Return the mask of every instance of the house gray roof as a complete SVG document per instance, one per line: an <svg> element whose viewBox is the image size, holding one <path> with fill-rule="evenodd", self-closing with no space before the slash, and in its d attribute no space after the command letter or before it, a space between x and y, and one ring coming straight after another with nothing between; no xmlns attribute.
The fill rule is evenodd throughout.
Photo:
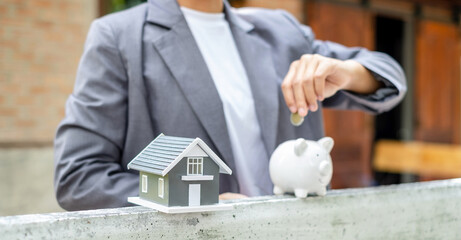
<svg viewBox="0 0 461 240"><path fill-rule="evenodd" d="M161 134L156 138L128 164L128 169L132 169L165 176L185 155L190 150L196 145L199 145L208 155L213 160L218 164L221 173L231 174L232 172L228 166L199 138L189 138L166 136Z"/></svg>

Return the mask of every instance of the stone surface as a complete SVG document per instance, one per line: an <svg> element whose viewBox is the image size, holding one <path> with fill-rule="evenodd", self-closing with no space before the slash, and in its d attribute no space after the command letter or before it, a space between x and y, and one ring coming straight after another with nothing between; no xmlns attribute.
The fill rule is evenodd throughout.
<svg viewBox="0 0 461 240"><path fill-rule="evenodd" d="M55 198L53 187L53 149L50 147L46 148L32 148L0 149L0 216L24 214L42 213L62 211Z"/></svg>
<svg viewBox="0 0 461 240"><path fill-rule="evenodd" d="M461 179L399 185L386 187L340 190L331 191L324 197L310 197L306 199L297 199L291 196L249 198L251 199L226 202L234 204L234 210L208 213L166 214L142 207L136 207L74 212L16 216L0 218L0 231L5 239L161 239L291 239L458 239L461 234Z"/></svg>

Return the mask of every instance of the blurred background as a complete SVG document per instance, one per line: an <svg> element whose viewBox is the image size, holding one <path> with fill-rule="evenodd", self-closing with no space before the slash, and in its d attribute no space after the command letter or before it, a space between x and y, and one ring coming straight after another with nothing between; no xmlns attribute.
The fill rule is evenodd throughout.
<svg viewBox="0 0 461 240"><path fill-rule="evenodd" d="M448 0L231 0L231 4L236 7L247 6L284 9L292 13L299 21L312 27L318 39L335 41L348 46L361 46L388 53L401 63L406 72L409 89L405 99L395 110L373 117L364 113L324 110L326 133L336 140L332 155L334 163L333 189L371 186L461 177L460 82L461 2ZM52 144L56 127L64 115L64 104L72 90L78 63L90 23L96 18L144 2L140 0L1 0L0 5L0 216L62 211L55 201L53 187L53 153Z"/></svg>

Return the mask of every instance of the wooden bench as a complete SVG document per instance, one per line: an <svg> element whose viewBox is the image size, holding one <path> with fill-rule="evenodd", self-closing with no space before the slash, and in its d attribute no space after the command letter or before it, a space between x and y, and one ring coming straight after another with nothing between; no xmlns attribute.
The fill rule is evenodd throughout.
<svg viewBox="0 0 461 240"><path fill-rule="evenodd" d="M440 144L421 142L404 142L383 140L376 143L373 165L376 170L381 171L395 173L408 173L439 178L452 178L461 177L461 145Z"/></svg>

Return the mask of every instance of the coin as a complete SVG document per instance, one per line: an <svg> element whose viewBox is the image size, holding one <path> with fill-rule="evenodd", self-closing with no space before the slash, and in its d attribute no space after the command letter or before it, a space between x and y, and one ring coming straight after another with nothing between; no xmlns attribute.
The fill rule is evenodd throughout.
<svg viewBox="0 0 461 240"><path fill-rule="evenodd" d="M291 113L290 120L292 124L292 125L296 126L300 126L303 122L304 121L304 117L302 117L297 113Z"/></svg>

